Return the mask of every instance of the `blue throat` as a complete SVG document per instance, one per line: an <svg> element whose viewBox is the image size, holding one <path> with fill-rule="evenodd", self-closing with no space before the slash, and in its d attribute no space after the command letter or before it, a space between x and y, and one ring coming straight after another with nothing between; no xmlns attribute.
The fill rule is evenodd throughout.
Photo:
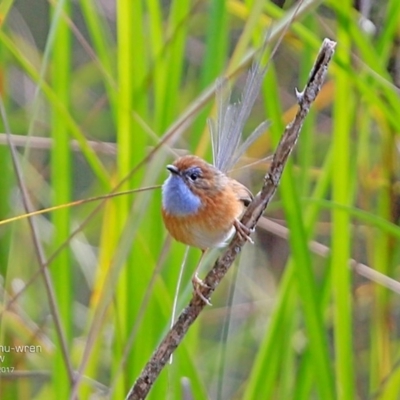
<svg viewBox="0 0 400 400"><path fill-rule="evenodd" d="M197 212L201 206L201 202L200 198L192 193L192 192L179 175L171 174L167 180L164 183L162 187L162 198L163 208L170 214L180 216L189 215Z"/></svg>

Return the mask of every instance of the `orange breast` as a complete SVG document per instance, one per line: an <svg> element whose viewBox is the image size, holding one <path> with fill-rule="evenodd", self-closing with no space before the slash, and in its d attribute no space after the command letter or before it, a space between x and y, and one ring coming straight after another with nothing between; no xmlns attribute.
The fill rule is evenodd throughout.
<svg viewBox="0 0 400 400"><path fill-rule="evenodd" d="M244 210L244 206L243 202L239 200L233 191L229 189L219 192L224 194L206 198L202 197L202 202L203 206L194 214L181 216L172 215L163 209L162 214L166 228L174 238L178 241L194 247L204 250L208 248L223 246L232 235L234 231L233 223L235 219L240 217Z"/></svg>

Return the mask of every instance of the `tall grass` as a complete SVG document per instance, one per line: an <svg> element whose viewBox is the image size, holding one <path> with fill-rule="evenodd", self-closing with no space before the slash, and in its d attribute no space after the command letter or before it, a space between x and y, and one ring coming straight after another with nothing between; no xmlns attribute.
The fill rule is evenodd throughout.
<svg viewBox="0 0 400 400"><path fill-rule="evenodd" d="M215 111L213 97L215 78L225 75L231 79L234 99L239 97L250 58L268 30L272 45L283 35L249 122L249 130L266 118L272 121L270 129L249 150L240 167L270 155L296 107L295 87L301 90L323 37L338 40L337 52L326 83L303 130L276 196L255 234L256 246L246 245L243 256L212 298L213 306L206 309L191 330L150 393L149 398L242 399L397 399L400 392L399 354L398 290L358 275L350 258L397 281L399 274L400 255L399 200L400 107L396 61L399 57L400 3L396 0L375 4L366 22L350 2L304 1L294 21L290 18L297 5L288 4L282 9L265 1L155 1L82 2L53 1L46 4L48 20L27 2L7 1L0 4L0 90L11 132L23 138L17 160L23 170L22 184L18 184L5 138L6 120L1 123L0 167L2 171L0 205L1 219L25 213L21 200L22 189L27 192L34 210L106 193L161 184L167 175L165 167L179 152L188 151L209 159L211 153L206 121ZM57 211L33 218L37 244L26 220L0 225L1 321L0 346L0 395L1 399L123 398L169 326L175 287L185 248L168 237L160 217L161 192L156 189ZM231 173L257 193L267 166L263 162ZM191 296L190 277L200 253L191 248L178 305L181 309ZM324 246L325 256L317 255L309 245L312 240ZM279 234L269 226L268 218L280 224ZM215 252L207 259L211 263L219 252ZM93 141L104 146L92 148Z"/></svg>

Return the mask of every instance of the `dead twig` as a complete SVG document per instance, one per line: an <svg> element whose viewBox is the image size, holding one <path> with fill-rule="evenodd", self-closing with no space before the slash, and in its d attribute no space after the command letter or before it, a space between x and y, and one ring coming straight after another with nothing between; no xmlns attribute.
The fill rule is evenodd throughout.
<svg viewBox="0 0 400 400"><path fill-rule="evenodd" d="M296 91L299 109L293 121L287 126L273 157L270 167L264 178L264 183L262 188L251 203L242 219L242 223L250 228L254 228L271 200L279 184L285 164L297 141L303 123L322 86L326 75L328 66L334 53L336 42L325 39L321 47L309 77L305 89L301 92ZM145 399L153 384L172 354L183 339L189 328L197 318L205 305L204 301L195 293L188 306L182 311L175 324L167 334L146 365L127 395L126 400L138 400ZM201 289L203 296L209 298L225 275L246 241L236 235L224 253L216 262L204 281L207 286Z"/></svg>

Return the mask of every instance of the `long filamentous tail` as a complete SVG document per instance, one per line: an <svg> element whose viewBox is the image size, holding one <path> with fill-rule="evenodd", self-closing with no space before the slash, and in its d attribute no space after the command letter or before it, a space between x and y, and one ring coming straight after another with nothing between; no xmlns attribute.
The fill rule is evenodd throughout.
<svg viewBox="0 0 400 400"><path fill-rule="evenodd" d="M269 125L268 121L262 122L249 136L243 143L242 138L242 133L245 125L260 91L261 87L267 68L261 66L260 62L255 62L251 68L247 77L246 83L240 101L230 104L231 93L227 79L221 77L217 82L216 94L218 111L216 120L210 118L208 122L212 140L213 160L214 165L223 172L227 172L237 163L239 159L250 145L266 130Z"/></svg>

